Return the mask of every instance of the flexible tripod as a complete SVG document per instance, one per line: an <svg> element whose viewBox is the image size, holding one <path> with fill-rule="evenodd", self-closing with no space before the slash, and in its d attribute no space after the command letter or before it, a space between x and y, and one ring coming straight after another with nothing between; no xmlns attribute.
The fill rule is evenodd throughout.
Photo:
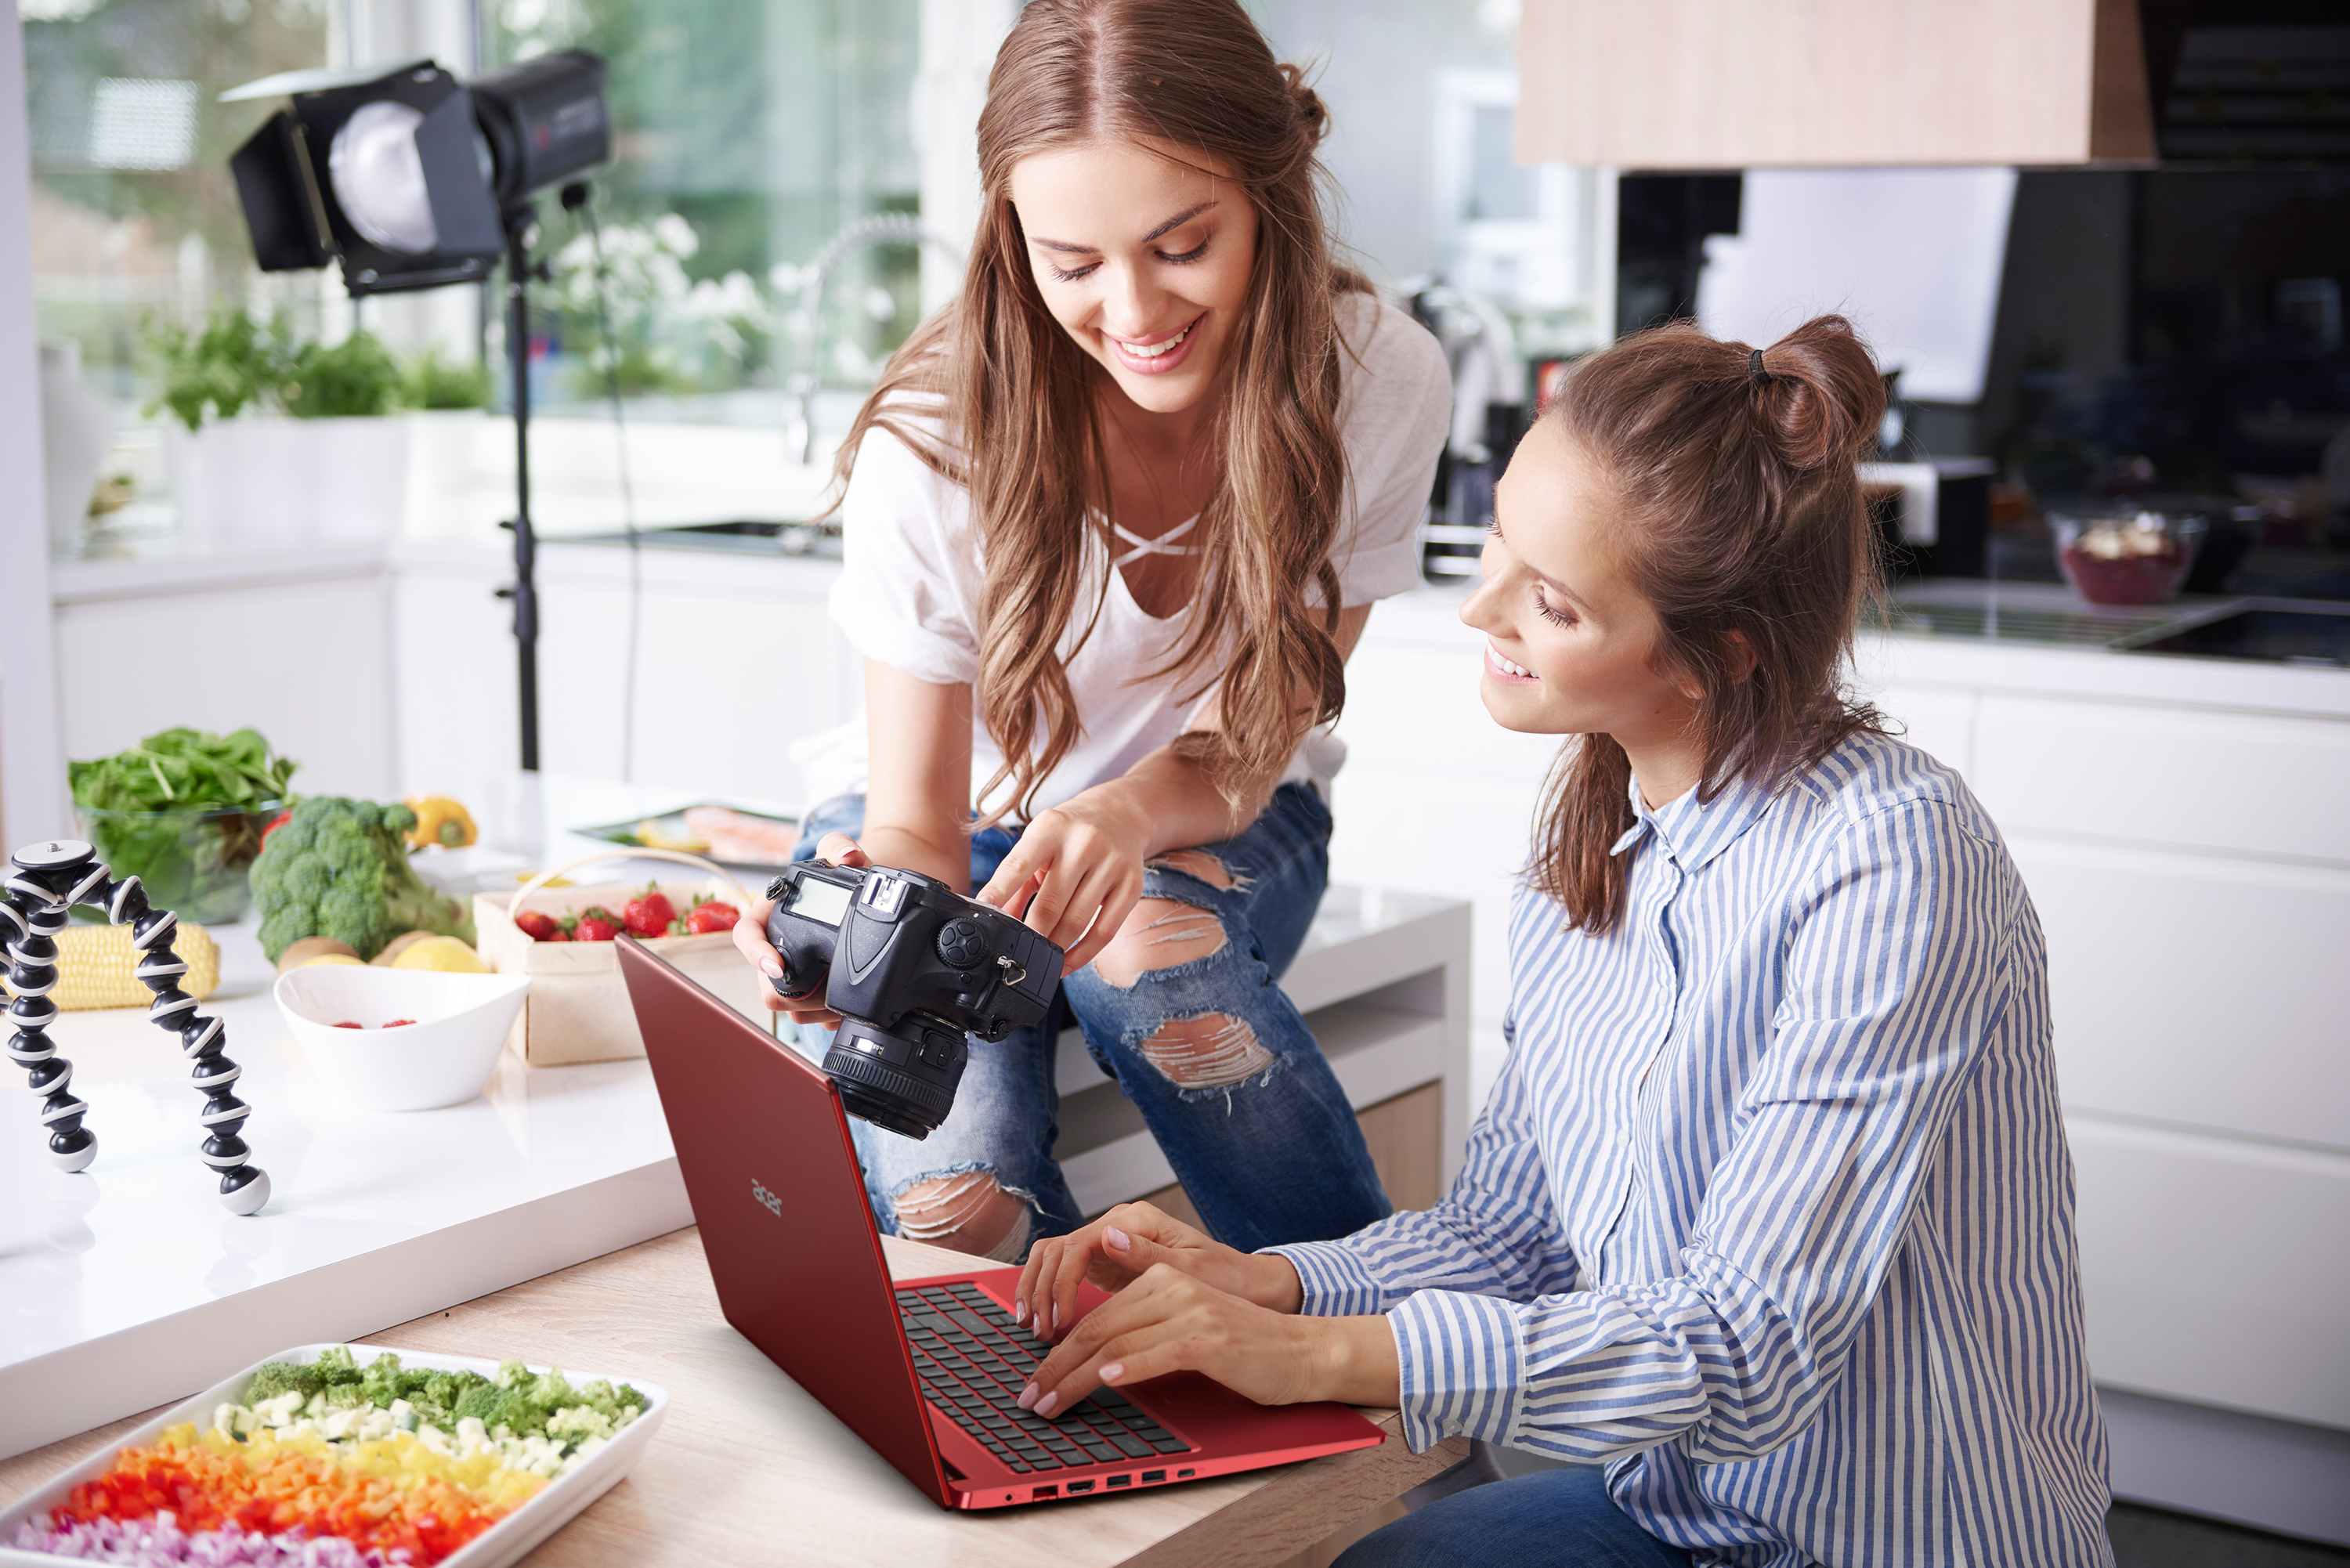
<svg viewBox="0 0 2350 1568"><path fill-rule="evenodd" d="M96 1136L81 1125L88 1106L71 1093L72 1063L57 1055L46 1033L59 1011L48 996L57 983L56 936L66 928L74 905L100 908L111 924L130 924L136 958L133 975L154 993L148 1020L176 1034L192 1066L191 1085L206 1098L199 1121L207 1135L199 1156L220 1175L220 1201L236 1215L253 1215L266 1203L271 1189L267 1174L245 1162L250 1150L238 1135L251 1111L231 1090L243 1069L222 1054L225 1032L218 1019L196 1013L197 1000L177 988L188 967L172 950L179 918L172 911L151 908L137 876L115 879L87 842L58 840L31 845L14 852L0 904L0 951L9 959L9 982L16 994L7 1010L9 1058L27 1072L27 1087L45 1099L40 1119L49 1133L49 1158L66 1172L85 1170L97 1156Z"/></svg>

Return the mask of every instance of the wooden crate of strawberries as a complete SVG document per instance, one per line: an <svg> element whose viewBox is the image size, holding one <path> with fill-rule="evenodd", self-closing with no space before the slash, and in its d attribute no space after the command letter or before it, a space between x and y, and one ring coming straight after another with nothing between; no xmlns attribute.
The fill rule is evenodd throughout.
<svg viewBox="0 0 2350 1568"><path fill-rule="evenodd" d="M473 899L479 953L497 972L528 974L533 981L507 1046L532 1067L642 1057L646 1052L611 940L624 931L732 1005L763 1023L768 1016L759 999L764 979L743 960L733 945L730 928L751 906L753 895L718 867L681 854L635 850L626 857L674 859L707 869L706 877L552 888L535 881L514 893L477 893Z"/></svg>

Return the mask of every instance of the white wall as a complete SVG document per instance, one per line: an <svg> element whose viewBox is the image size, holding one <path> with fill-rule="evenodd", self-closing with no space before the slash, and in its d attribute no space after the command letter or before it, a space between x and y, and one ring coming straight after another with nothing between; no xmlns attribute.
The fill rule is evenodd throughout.
<svg viewBox="0 0 2350 1568"><path fill-rule="evenodd" d="M29 157L22 35L15 0L0 0L0 473L9 479L0 506L0 855L18 844L69 830L55 677L45 503L43 429L30 259Z"/></svg>

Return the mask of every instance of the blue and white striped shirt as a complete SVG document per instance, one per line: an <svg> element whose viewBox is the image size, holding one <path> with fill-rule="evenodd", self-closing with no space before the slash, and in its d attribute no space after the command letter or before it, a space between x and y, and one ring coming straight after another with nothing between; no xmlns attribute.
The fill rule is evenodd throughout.
<svg viewBox="0 0 2350 1568"><path fill-rule="evenodd" d="M1643 1528L1707 1564L2008 1568L2108 1564L2106 1438L2084 1351L2070 1158L2059 1114L2041 929L1997 829L1958 777L1916 749L1862 734L1776 794L1738 786L1702 805L1691 793L1639 818L1616 849L1632 856L1626 918L1604 937L1569 929L1556 903L1522 888L1512 917L1512 1049L1451 1195L1432 1211L1401 1213L1338 1241L1287 1246L1313 1314L1387 1314L1399 1346L1405 1436L1416 1450L1456 1432L1577 1461L1607 1461L1610 1495Z"/></svg>

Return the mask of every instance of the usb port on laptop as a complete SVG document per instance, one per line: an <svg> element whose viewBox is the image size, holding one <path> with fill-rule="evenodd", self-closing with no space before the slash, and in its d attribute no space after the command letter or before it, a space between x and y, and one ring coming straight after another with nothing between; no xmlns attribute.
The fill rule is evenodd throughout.
<svg viewBox="0 0 2350 1568"><path fill-rule="evenodd" d="M1166 1480L1167 1472L1163 1469L1142 1471L1139 1479L1146 1484L1162 1482Z"/></svg>
<svg viewBox="0 0 2350 1568"><path fill-rule="evenodd" d="M1058 1497L1060 1488L1056 1485L1045 1485L1032 1488L1032 1501Z"/></svg>
<svg viewBox="0 0 2350 1568"><path fill-rule="evenodd" d="M1107 1488L1112 1490L1130 1487L1133 1483L1132 1477L1121 1475L1108 1478L1107 1483Z"/></svg>

